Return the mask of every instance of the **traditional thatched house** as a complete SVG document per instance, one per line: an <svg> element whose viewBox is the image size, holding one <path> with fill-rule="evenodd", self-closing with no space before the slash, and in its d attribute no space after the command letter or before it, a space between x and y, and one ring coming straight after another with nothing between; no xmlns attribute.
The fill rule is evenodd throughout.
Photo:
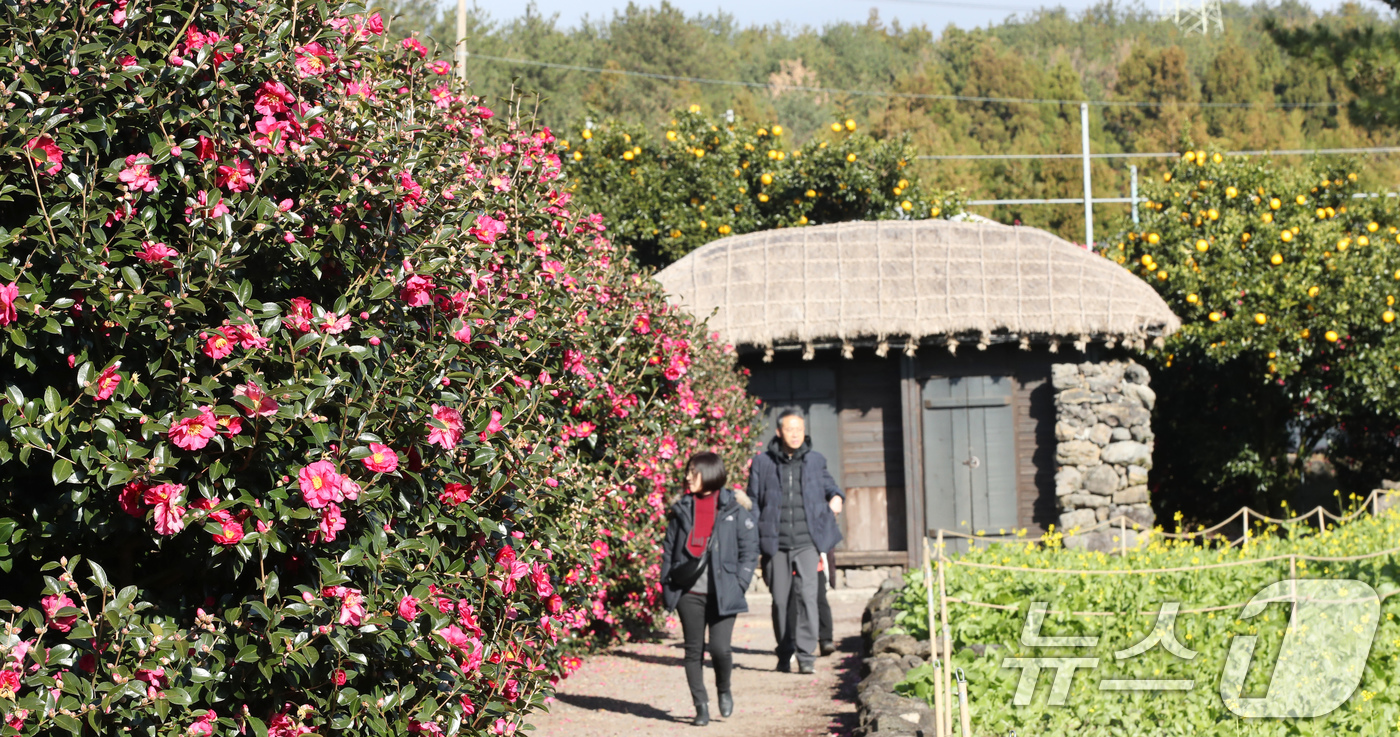
<svg viewBox="0 0 1400 737"><path fill-rule="evenodd" d="M1152 404L1144 370L1111 362L1118 346L1140 346L1178 328L1180 323L1150 286L1110 261L1040 230L991 224L934 220L863 222L768 231L721 239L692 252L656 276L676 301L738 347L742 363L753 371L749 390L772 407L799 405L808 411L810 435L849 494L838 566L912 564L921 532L930 528L992 530L1104 519L1111 504L1150 518L1142 477L1152 441L1143 404ZM1092 408L1107 400L1113 409L1100 419ZM1114 465L1099 460L1100 452L1122 458Z"/></svg>

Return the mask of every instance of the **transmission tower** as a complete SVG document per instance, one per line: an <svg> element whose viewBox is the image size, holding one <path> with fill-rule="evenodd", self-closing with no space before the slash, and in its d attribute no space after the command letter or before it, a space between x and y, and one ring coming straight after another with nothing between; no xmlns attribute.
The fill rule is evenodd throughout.
<svg viewBox="0 0 1400 737"><path fill-rule="evenodd" d="M1159 13L1163 18L1170 17L1185 36L1196 32L1208 37L1212 30L1219 34L1224 34L1223 14L1220 0L1199 0L1198 4L1192 4L1190 0L1173 0L1173 12L1169 14L1165 12L1165 0L1159 0Z"/></svg>

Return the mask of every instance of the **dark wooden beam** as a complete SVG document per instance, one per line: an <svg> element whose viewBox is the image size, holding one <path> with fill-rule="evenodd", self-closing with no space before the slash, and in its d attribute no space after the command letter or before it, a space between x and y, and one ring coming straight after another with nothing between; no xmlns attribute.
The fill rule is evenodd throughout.
<svg viewBox="0 0 1400 737"><path fill-rule="evenodd" d="M921 434L921 394L917 374L917 359L903 354L900 358L901 376L901 406L904 458L906 530L906 561L910 570L921 566L925 523L923 475L922 471L923 449Z"/></svg>

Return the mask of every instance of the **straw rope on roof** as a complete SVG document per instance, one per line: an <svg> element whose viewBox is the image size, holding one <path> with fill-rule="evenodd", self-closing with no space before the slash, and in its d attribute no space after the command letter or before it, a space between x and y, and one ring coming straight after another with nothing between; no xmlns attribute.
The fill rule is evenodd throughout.
<svg viewBox="0 0 1400 737"><path fill-rule="evenodd" d="M989 223L925 220L857 222L764 231L719 239L696 250L655 275L674 303L704 320L727 341L737 345L766 346L900 336L914 343L932 337L977 334L984 343L994 336L1005 339L1118 341L1141 345L1146 339L1171 334L1181 323L1153 289L1121 266L1042 230Z"/></svg>

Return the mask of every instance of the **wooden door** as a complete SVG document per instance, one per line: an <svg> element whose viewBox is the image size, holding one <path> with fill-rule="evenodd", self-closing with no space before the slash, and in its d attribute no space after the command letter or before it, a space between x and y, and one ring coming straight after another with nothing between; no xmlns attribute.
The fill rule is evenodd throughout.
<svg viewBox="0 0 1400 737"><path fill-rule="evenodd" d="M1013 393L1012 379L1004 376L931 377L922 388L923 422L925 513L926 527L971 533L1011 531L1017 523Z"/></svg>

